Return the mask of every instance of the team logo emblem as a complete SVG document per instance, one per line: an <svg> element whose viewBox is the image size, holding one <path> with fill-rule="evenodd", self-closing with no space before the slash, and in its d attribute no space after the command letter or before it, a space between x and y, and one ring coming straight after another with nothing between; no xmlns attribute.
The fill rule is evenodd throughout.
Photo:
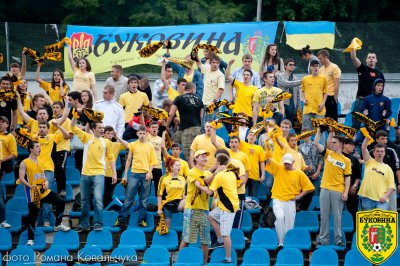
<svg viewBox="0 0 400 266"><path fill-rule="evenodd" d="M398 216L397 212L391 211L385 211L378 209L373 209L375 210L357 212L357 240L357 246L361 254L367 259L374 264L380 264L387 260L395 251L397 249L398 241L398 229L397 225L398 221Z"/></svg>
<svg viewBox="0 0 400 266"><path fill-rule="evenodd" d="M73 50L73 57L76 58L82 58L86 57L90 54L93 40L93 35L82 32L77 32L79 33L73 33L71 36L71 46Z"/></svg>
<svg viewBox="0 0 400 266"><path fill-rule="evenodd" d="M270 42L268 36L262 37L262 32L260 31L256 31L253 36L250 37L249 35L246 36L243 41L243 52L244 54L248 53L252 55L254 60L260 63L261 63L262 60L267 46Z"/></svg>

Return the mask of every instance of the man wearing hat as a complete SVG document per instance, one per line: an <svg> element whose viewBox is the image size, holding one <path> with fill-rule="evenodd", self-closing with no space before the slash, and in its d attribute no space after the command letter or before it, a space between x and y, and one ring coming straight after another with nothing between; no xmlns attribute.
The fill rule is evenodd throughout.
<svg viewBox="0 0 400 266"><path fill-rule="evenodd" d="M182 239L179 250L180 249L187 247L189 243L197 243L198 238L200 239L201 247L204 259L204 265L207 264L210 240L210 224L207 217L209 209L209 196L196 187L196 183L204 186L208 184L208 179L214 175L207 170L205 170L210 153L204 150L198 150L194 153L193 160L194 164L187 177L187 190L186 203L184 211L184 215Z"/></svg>
<svg viewBox="0 0 400 266"><path fill-rule="evenodd" d="M300 170L296 169L294 165L295 161L293 155L289 153L283 155L282 163L279 163L269 157L266 162L266 166L265 170L274 176L274 182L272 187L273 209L276 219L275 224L278 240L278 245L277 250L283 249L285 235L287 231L293 228L296 214L296 200L300 199L305 195L313 191L314 187L308 177Z"/></svg>
<svg viewBox="0 0 400 266"><path fill-rule="evenodd" d="M311 75L307 75L302 79L301 92L301 96L304 103L303 116L303 123L302 128L305 128L311 131L312 127L311 118L324 118L326 113L325 103L328 95L327 92L327 80L325 76L319 75L320 64L318 60L311 60L310 65Z"/></svg>

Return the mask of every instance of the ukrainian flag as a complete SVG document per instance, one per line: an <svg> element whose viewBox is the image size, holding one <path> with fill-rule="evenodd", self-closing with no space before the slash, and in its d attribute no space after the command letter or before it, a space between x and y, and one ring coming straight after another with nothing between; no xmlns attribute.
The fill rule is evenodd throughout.
<svg viewBox="0 0 400 266"><path fill-rule="evenodd" d="M326 48L333 49L334 45L335 35L335 22L319 21L317 22L285 22L285 28L286 34L287 44L297 50L299 50L307 45L310 45L311 49L319 49Z"/></svg>

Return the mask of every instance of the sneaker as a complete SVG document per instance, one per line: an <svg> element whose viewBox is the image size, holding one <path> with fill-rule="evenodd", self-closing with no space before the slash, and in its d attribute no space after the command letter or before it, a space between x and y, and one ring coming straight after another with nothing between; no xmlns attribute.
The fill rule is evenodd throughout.
<svg viewBox="0 0 400 266"><path fill-rule="evenodd" d="M59 225L55 227L54 226L54 231L63 231L65 232L70 230L70 227L66 226L62 224Z"/></svg>
<svg viewBox="0 0 400 266"><path fill-rule="evenodd" d="M59 194L60 196L65 198L67 193L66 192L65 190L61 190Z"/></svg>
<svg viewBox="0 0 400 266"><path fill-rule="evenodd" d="M143 220L139 223L139 227L148 227L147 222L144 220Z"/></svg>
<svg viewBox="0 0 400 266"><path fill-rule="evenodd" d="M89 228L85 228L80 225L74 230L79 233L85 231L90 231L90 229Z"/></svg>
<svg viewBox="0 0 400 266"><path fill-rule="evenodd" d="M279 244L276 249L277 253L278 252L283 249L283 244Z"/></svg>
<svg viewBox="0 0 400 266"><path fill-rule="evenodd" d="M4 221L0 224L0 228L11 228L11 225L9 224L5 221Z"/></svg>
<svg viewBox="0 0 400 266"><path fill-rule="evenodd" d="M218 248L220 248L224 247L224 243L223 242L221 243L217 241L215 242L214 243L211 247L208 248L211 250Z"/></svg>
<svg viewBox="0 0 400 266"><path fill-rule="evenodd" d="M28 240L26 246L34 246L34 240Z"/></svg>
<svg viewBox="0 0 400 266"><path fill-rule="evenodd" d="M338 242L336 245L340 247L345 247L346 246L345 243L341 242Z"/></svg>
<svg viewBox="0 0 400 266"><path fill-rule="evenodd" d="M95 224L94 226L94 230L97 231L101 231L103 228L104 227L100 224Z"/></svg>
<svg viewBox="0 0 400 266"><path fill-rule="evenodd" d="M232 261L227 261L229 260L225 259L220 263L223 264L232 264Z"/></svg>

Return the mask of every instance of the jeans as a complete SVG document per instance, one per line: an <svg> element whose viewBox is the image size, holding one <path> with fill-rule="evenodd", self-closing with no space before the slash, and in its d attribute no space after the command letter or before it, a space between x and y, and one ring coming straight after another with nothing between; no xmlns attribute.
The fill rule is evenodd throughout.
<svg viewBox="0 0 400 266"><path fill-rule="evenodd" d="M268 206L271 200L272 193L271 191L273 184L274 180L274 176L268 172L266 170L265 172L265 181L264 181L266 186L267 192L267 202Z"/></svg>
<svg viewBox="0 0 400 266"><path fill-rule="evenodd" d="M52 205L48 203L43 203L42 207L39 212L37 223L38 223L38 226L43 226L45 221L49 221L49 217L51 212L52 212ZM54 172L46 170L45 171L45 175L47 180L49 184L49 188L52 188L54 182Z"/></svg>
<svg viewBox="0 0 400 266"><path fill-rule="evenodd" d="M136 195L137 193L139 196L139 200L140 202L138 210L139 210L139 223L146 220L146 216L147 200L150 195L151 185L151 180L146 180L146 173L132 173L128 179L128 183L124 203L119 213L118 220L122 222L126 222L128 216Z"/></svg>
<svg viewBox="0 0 400 266"><path fill-rule="evenodd" d="M89 222L90 210L90 199L91 193L93 193L94 207L94 216L93 220L94 224L98 224L102 225L103 200L104 188L104 175L95 175L93 176L81 175L80 183L81 195L81 216L80 220L79 225L84 228L89 228L90 226Z"/></svg>
<svg viewBox="0 0 400 266"><path fill-rule="evenodd" d="M382 202L376 201L375 201L369 198L363 197L362 200L362 209L365 210L371 210L375 209L388 210L389 206L388 202L380 203Z"/></svg>
<svg viewBox="0 0 400 266"><path fill-rule="evenodd" d="M4 220L5 222L5 206L4 195L2 187L0 185L0 222L1 224Z"/></svg>

